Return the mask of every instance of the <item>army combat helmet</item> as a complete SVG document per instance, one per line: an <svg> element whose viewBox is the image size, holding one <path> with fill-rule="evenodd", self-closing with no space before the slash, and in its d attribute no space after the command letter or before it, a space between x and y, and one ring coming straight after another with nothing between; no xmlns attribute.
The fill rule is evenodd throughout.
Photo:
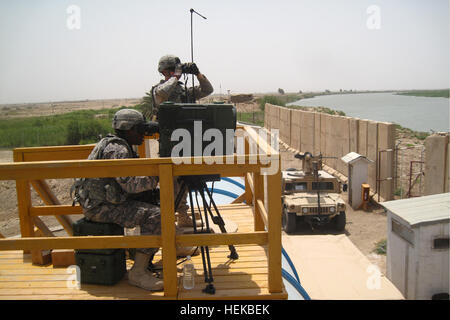
<svg viewBox="0 0 450 320"><path fill-rule="evenodd" d="M135 125L140 123L145 122L145 120L143 116L139 111L132 109L121 109L115 113L112 123L112 125L113 129L118 130L129 130Z"/></svg>
<svg viewBox="0 0 450 320"><path fill-rule="evenodd" d="M180 59L177 57L173 55L164 55L164 56L160 58L158 65L158 70L161 74L163 70L174 70L176 66L177 65L181 63Z"/></svg>

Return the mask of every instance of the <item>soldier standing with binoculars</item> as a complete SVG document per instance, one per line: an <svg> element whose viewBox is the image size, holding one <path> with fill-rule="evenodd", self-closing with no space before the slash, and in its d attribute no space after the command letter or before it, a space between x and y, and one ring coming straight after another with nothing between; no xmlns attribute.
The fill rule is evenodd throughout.
<svg viewBox="0 0 450 320"><path fill-rule="evenodd" d="M157 116L157 112L160 104L166 101L170 101L178 103L195 103L195 99L199 99L208 96L213 92L213 88L211 84L204 74L200 73L199 69L195 63L184 63L182 64L179 58L173 55L165 55L159 60L158 67L158 71L165 77L157 85L153 86L150 92L152 96L153 103L152 114L152 121ZM186 88L180 80L182 74L194 74L199 82L199 85L192 88Z"/></svg>
<svg viewBox="0 0 450 320"><path fill-rule="evenodd" d="M177 103L195 103L195 100L208 96L213 92L213 88L211 84L204 74L200 73L199 69L195 63L181 63L180 59L173 55L166 55L160 58L158 65L158 71L165 77L159 83L151 88L150 92L152 99L152 107L150 120L157 121L157 115L160 104L167 101L171 101ZM187 193L185 193L177 211L177 221L178 227L192 227L193 223L192 218L188 216ZM199 86L188 88L179 80L183 74L194 74L199 82ZM180 185L176 179L174 179L175 198L180 190ZM197 227L201 227L201 221L196 221Z"/></svg>

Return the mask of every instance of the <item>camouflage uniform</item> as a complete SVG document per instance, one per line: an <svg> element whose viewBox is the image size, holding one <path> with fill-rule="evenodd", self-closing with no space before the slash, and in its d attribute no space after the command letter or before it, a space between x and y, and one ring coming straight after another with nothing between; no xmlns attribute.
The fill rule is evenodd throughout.
<svg viewBox="0 0 450 320"><path fill-rule="evenodd" d="M115 223L125 228L132 228L140 225L142 235L159 235L161 231L160 208L156 205L146 202L140 201L138 194L156 188L158 181L156 177L141 176L137 177L97 178L83 179L82 187L76 188L76 198L82 207L84 215L90 220L96 222ZM137 156L125 140L115 136L109 135L100 141L91 153L88 159L117 159L136 158ZM145 254L152 255L157 252L159 248L142 248L137 250Z"/></svg>
<svg viewBox="0 0 450 320"><path fill-rule="evenodd" d="M188 97L192 96L193 91L196 99L200 99L209 95L213 92L213 88L211 84L204 74L203 77L199 77L198 80L200 85L193 88L191 87L186 90L186 89L182 82L178 81L176 77L172 77L166 81L161 79L160 83L152 87L151 92L153 102L152 111L152 118L156 117L159 109L160 104L166 101L171 101L177 103L188 103Z"/></svg>
<svg viewBox="0 0 450 320"><path fill-rule="evenodd" d="M206 76L202 74L202 76L197 78L199 82L199 86L186 88L181 81L178 81L177 77L172 77L166 81L161 79L160 83L152 87L150 92L152 97L152 119L156 119L160 104L166 101L171 101L177 103L186 103L189 101L188 97L192 97L194 93L195 99L200 99L209 95L213 92L213 88ZM173 67L175 62L179 62L179 59L174 56L168 55L161 58L157 71L161 72L166 68L170 66ZM187 199L188 191L186 190L181 199L179 206L176 210L179 213L186 215L189 207L187 204ZM178 182L177 178L174 178L174 194L175 200L181 188L181 183Z"/></svg>

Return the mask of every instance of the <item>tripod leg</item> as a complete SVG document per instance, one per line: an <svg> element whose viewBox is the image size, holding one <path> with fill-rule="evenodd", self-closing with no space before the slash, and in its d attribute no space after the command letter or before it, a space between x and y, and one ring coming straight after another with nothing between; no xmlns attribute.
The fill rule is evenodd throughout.
<svg viewBox="0 0 450 320"><path fill-rule="evenodd" d="M211 201L211 205L212 204L217 215L217 217L214 217L211 209L208 205L207 207L213 221L214 222L218 225L222 233L227 233L226 229L225 228L225 224L215 203L213 199L211 194L207 188L206 184L204 182L203 188L206 192ZM228 245L228 246L230 250L230 254L228 257L234 260L238 260L239 256L234 246L232 245ZM206 199L204 198L204 194L201 194L205 205Z"/></svg>
<svg viewBox="0 0 450 320"><path fill-rule="evenodd" d="M204 275L205 281L207 285L203 291L206 293L214 294L215 293L215 289L212 283L213 280L212 275L210 259L209 252L209 248L207 247L201 246L200 248L201 252ZM195 209L193 204L192 193L193 189L189 188L188 187L190 205L191 207L191 212L193 221L194 233L198 233L197 228L195 222ZM206 223L208 227L208 222L207 215L206 217ZM197 191L195 191L196 193L196 197L197 195Z"/></svg>
<svg viewBox="0 0 450 320"><path fill-rule="evenodd" d="M208 283L203 292L213 294L215 293L215 289L213 283L213 279L211 263L209 251L209 247L205 245L205 251L207 267L207 269L205 265L205 260L203 260L204 268L204 270L208 272L208 276L207 278L205 274L205 282L207 282ZM207 231L208 232L210 232L209 226L209 222L207 208L207 204L206 202L202 191L200 191L201 196L203 201L203 206Z"/></svg>
<svg viewBox="0 0 450 320"><path fill-rule="evenodd" d="M183 181L181 185L180 189L176 197L174 211L176 212L179 207L180 204L185 191L187 187L186 186L185 182Z"/></svg>
<svg viewBox="0 0 450 320"><path fill-rule="evenodd" d="M197 233L197 229L195 221L195 208L193 204L192 193L192 192L191 188L188 188L188 192L189 196L190 206L193 223L194 233ZM183 187L185 187L185 185L183 182ZM183 192L184 194L184 190L182 190ZM181 198L180 196L180 200L181 202ZM181 192L180 193L181 195Z"/></svg>

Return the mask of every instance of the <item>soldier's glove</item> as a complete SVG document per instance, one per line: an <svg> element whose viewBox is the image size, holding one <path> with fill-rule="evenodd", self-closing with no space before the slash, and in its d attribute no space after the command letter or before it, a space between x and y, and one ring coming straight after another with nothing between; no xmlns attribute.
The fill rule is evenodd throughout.
<svg viewBox="0 0 450 320"><path fill-rule="evenodd" d="M182 66L182 72L188 74L193 74L197 76L199 74L199 70L195 63L184 63Z"/></svg>

